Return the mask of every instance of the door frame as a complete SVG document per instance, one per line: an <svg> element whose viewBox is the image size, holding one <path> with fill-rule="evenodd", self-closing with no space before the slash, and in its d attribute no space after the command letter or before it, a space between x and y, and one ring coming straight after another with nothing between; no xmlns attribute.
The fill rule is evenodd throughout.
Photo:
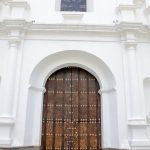
<svg viewBox="0 0 150 150"><path fill-rule="evenodd" d="M49 76L56 71L62 68L69 66L74 66L79 67L84 69L93 75L97 80L101 88L98 93L101 95L101 115L102 121L101 125L102 133L102 147L105 148L109 147L118 148L119 146L119 138L117 108L116 81L114 76L112 72L106 63L96 56L88 52L77 50L68 50L66 51L62 51L49 55L45 57L36 65L31 74L29 81L28 95L27 102L28 104L26 114L26 121L25 140L24 140L26 145L35 145L40 146L41 142L42 111L43 105L42 107L43 101L43 95L45 91L45 84ZM115 141L113 135L115 135ZM114 118L113 120L110 118Z"/></svg>

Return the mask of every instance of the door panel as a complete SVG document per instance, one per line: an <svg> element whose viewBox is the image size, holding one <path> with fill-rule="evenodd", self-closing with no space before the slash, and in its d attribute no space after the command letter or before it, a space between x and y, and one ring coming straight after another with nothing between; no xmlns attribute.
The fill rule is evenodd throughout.
<svg viewBox="0 0 150 150"><path fill-rule="evenodd" d="M92 150L97 150L101 149L101 127L100 122L101 124L100 103L100 97L98 94L99 86L97 80L91 74L84 70L80 68L73 67L69 67L60 70L51 75L47 81L46 86L47 91L44 96L43 111L42 128L42 132L41 149L46 150L59 150L57 149L65 150L78 149L87 150L85 149Z"/></svg>

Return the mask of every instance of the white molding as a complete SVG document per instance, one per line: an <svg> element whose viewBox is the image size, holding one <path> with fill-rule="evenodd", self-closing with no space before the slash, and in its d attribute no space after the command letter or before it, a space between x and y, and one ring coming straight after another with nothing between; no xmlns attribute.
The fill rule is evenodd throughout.
<svg viewBox="0 0 150 150"><path fill-rule="evenodd" d="M33 143L38 145L40 144L41 134L41 130L42 106L43 97L42 93L34 92L32 91L35 90L41 91L41 88L32 88L33 85L33 87L42 87L44 86L46 82L48 77L55 71L68 65L73 64L79 67L83 68L95 76L98 81L100 85L100 87L107 87L108 89L115 86L116 85L115 78L108 66L105 66L105 63L99 59L94 55L88 52L75 50L68 50L60 52L50 55L48 56L50 57L45 57L32 71L32 73L28 82L32 85L31 87L32 90L29 90L28 95L28 101L27 99L28 106L30 106L26 113L27 115L26 120L30 120L30 121L26 126L25 138L26 144L31 143L31 141L36 141ZM119 136L116 124L117 122L117 116L112 120L111 120L109 115L103 118L102 128L104 129L102 135L103 133L103 143L104 147L109 146L116 147L118 146L118 142ZM116 114L117 109L117 105L115 105L116 99L116 97L115 93L112 93L105 97L106 96L103 97L102 108L103 108L102 112L103 114L108 113L107 111L110 107L109 113L112 113L111 112ZM115 139L112 138L114 134L118 137L115 142L111 142ZM112 101L108 101L109 97L113 100ZM79 59L75 62L74 60L75 58ZM117 129L109 130L114 127L115 128ZM111 107L115 106L115 110ZM108 141L105 144L104 141ZM53 62L52 66L51 62ZM62 58L64 59L59 59ZM83 65L86 64L85 66Z"/></svg>
<svg viewBox="0 0 150 150"><path fill-rule="evenodd" d="M115 33L116 31L116 30L115 26L109 25L92 25L76 24L32 24L30 30L33 31L31 30L36 31L37 29L37 31L41 30L39 31L71 31L75 32L77 31L90 32L88 31L93 32L107 32L105 33L111 32Z"/></svg>
<svg viewBox="0 0 150 150"><path fill-rule="evenodd" d="M18 48L18 47L20 43L20 39L18 38L19 39L14 38L16 39L10 38L8 42L9 43L9 47L14 47Z"/></svg>
<svg viewBox="0 0 150 150"><path fill-rule="evenodd" d="M6 147L12 144L12 139L0 139L0 146L5 147Z"/></svg>
<svg viewBox="0 0 150 150"><path fill-rule="evenodd" d="M130 5L132 4L120 4L117 8L118 11L127 10L127 9L130 10L135 10L139 7L138 6L134 4Z"/></svg>
<svg viewBox="0 0 150 150"><path fill-rule="evenodd" d="M63 19L63 23L73 23L73 24L77 23L81 23L84 15L86 13L82 12L84 13L80 12L64 12L62 11L61 13L63 17L64 21Z"/></svg>
<svg viewBox="0 0 150 150"><path fill-rule="evenodd" d="M150 149L150 140L148 139L140 139L142 140L138 139L134 139L130 141L129 141L131 146L134 150L135 149L141 148L139 149L144 148L141 150L145 150L143 149L147 147Z"/></svg>
<svg viewBox="0 0 150 150"><path fill-rule="evenodd" d="M140 22L122 22L112 25L94 25L76 24L63 24L65 23L57 24L37 24L33 21L27 21L23 19L12 19L14 20L9 19L5 19L1 22L0 23L0 32L7 32L9 28L10 29L19 29L31 31L64 31L69 32L67 31L78 32L91 32L108 33L112 34L112 33L116 34L120 34L126 32L126 31L131 32L133 32L138 33L136 32L142 33L149 34L150 30L150 25L145 25Z"/></svg>
<svg viewBox="0 0 150 150"><path fill-rule="evenodd" d="M124 42L124 44L126 48L126 50L134 50L132 49L136 50L138 43L137 42L133 40L134 41L130 40L126 39L128 40Z"/></svg>
<svg viewBox="0 0 150 150"><path fill-rule="evenodd" d="M142 32L146 33L147 31L147 26L143 25L143 23L139 22L127 22L123 21L118 24L116 24L117 30L121 32L127 31L131 31L137 33L137 32L141 32L144 33Z"/></svg>
<svg viewBox="0 0 150 150"><path fill-rule="evenodd" d="M116 92L116 88L111 88L107 89L100 89L98 92L100 95L104 93L107 93Z"/></svg>
<svg viewBox="0 0 150 150"><path fill-rule="evenodd" d="M148 126L148 125L145 118L130 118L132 119L128 119L128 125L131 126Z"/></svg>
<svg viewBox="0 0 150 150"><path fill-rule="evenodd" d="M30 84L28 88L33 90L36 91L40 92L45 93L46 91L45 87L40 87L31 85Z"/></svg>
<svg viewBox="0 0 150 150"><path fill-rule="evenodd" d="M0 116L0 125L4 124L8 124L13 125L15 122L14 118L9 116Z"/></svg>
<svg viewBox="0 0 150 150"><path fill-rule="evenodd" d="M3 29L7 30L10 29L19 29L17 30L23 29L21 30L29 29L29 28L32 23L33 22L27 22L26 20L22 19L12 19L14 20L10 19L5 19L5 21L4 19L2 23Z"/></svg>
<svg viewBox="0 0 150 150"><path fill-rule="evenodd" d="M146 33L150 30L149 29L148 27L139 22L140 23L122 22L114 25L92 25L76 24L32 24L29 30L32 31L32 30L35 31L67 31L78 32L76 31L83 32L94 32L111 33L118 33L120 34L121 32L128 31L136 32L137 34L137 30L139 32Z"/></svg>

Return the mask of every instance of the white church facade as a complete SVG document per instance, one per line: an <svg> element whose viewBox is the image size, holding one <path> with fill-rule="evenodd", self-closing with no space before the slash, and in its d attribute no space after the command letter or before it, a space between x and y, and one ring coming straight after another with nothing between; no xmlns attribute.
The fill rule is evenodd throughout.
<svg viewBox="0 0 150 150"><path fill-rule="evenodd" d="M0 0L0 148L32 147L31 149L40 148L43 143L43 150L53 149L89 149L109 149L107 148L126 150L150 150L150 0L76 0L76 2L72 0ZM77 119L75 115L74 108L77 108ZM48 112L45 116L44 110ZM58 111L62 108L62 113ZM43 138L46 142L42 143ZM93 128L90 130L91 124ZM75 100L78 103L74 104ZM81 112L84 108L84 113ZM59 114L57 119L57 113Z"/></svg>

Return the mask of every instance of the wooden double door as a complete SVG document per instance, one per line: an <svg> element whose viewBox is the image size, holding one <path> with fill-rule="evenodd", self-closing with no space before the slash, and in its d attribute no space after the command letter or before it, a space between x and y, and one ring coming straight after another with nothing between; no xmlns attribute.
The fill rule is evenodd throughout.
<svg viewBox="0 0 150 150"><path fill-rule="evenodd" d="M72 67L68 67L60 70L51 75L48 79L46 85L47 90L44 96L43 110L42 129L42 134L41 149L44 150L97 150L101 149L101 124L100 97L98 93L99 87L98 83L95 77L86 71L80 68Z"/></svg>

